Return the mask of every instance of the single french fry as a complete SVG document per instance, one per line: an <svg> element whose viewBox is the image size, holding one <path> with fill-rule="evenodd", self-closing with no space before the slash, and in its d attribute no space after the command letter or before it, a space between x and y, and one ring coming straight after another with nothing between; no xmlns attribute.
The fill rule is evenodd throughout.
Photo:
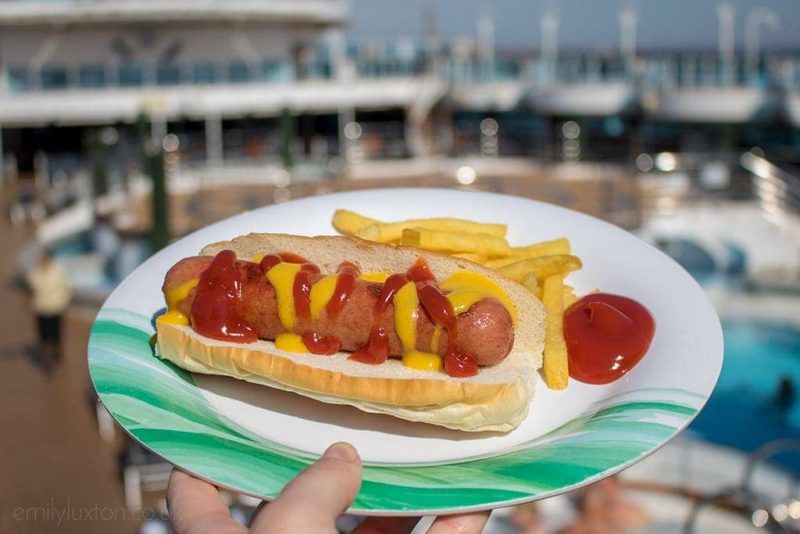
<svg viewBox="0 0 800 534"><path fill-rule="evenodd" d="M362 228L356 232L355 232L354 236L370 241L381 242L381 236L379 227L381 223L375 223Z"/></svg>
<svg viewBox="0 0 800 534"><path fill-rule="evenodd" d="M403 229L401 241L402 245L415 247L433 251L448 252L461 252L480 253L489 256L500 256L507 255L510 247L504 238L488 234L433 230L424 228Z"/></svg>
<svg viewBox="0 0 800 534"><path fill-rule="evenodd" d="M486 266L493 269L498 269L522 260L551 255L569 254L571 250L570 241L566 238L559 238L553 240L545 241L522 247L512 247L512 252L509 257L492 259L487 262Z"/></svg>
<svg viewBox="0 0 800 534"><path fill-rule="evenodd" d="M569 255L551 255L522 260L498 269L499 273L506 277L516 281L521 281L528 273L533 273L540 282L549 276L557 274L565 275L582 267L582 262L577 256Z"/></svg>
<svg viewBox="0 0 800 534"><path fill-rule="evenodd" d="M545 343L543 359L543 373L546 384L552 389L561 390L567 388L569 373L567 349L563 333L563 314L564 310L563 295L563 274L555 274L545 278L542 287L542 299L547 311L545 335Z"/></svg>
<svg viewBox="0 0 800 534"><path fill-rule="evenodd" d="M354 235L365 228L380 222L378 220L366 217L352 211L343 209L337 209L332 219L332 224L337 231L346 235Z"/></svg>
<svg viewBox="0 0 800 534"><path fill-rule="evenodd" d="M438 231L448 231L466 233L486 234L502 238L506 235L507 227L503 224L485 223L453 218L433 218L429 219L414 219L390 223L383 223L377 222L373 225L361 229L356 235L362 238L386 243L401 240L403 230L410 228L416 228Z"/></svg>
<svg viewBox="0 0 800 534"><path fill-rule="evenodd" d="M512 247L512 256L523 258L528 258L560 254L571 254L571 246L570 242L566 237L539 242L527 246L517 247Z"/></svg>

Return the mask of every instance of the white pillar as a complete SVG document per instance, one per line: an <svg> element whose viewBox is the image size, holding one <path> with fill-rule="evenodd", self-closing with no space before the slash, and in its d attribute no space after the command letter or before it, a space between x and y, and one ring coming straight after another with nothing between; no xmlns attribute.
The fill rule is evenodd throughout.
<svg viewBox="0 0 800 534"><path fill-rule="evenodd" d="M154 115L151 120L152 121L151 134L151 142L153 147L157 150L161 148L164 138L168 132L166 116L160 115Z"/></svg>
<svg viewBox="0 0 800 534"><path fill-rule="evenodd" d="M330 31L327 36L327 41L329 46L333 72L332 77L338 81L345 81L355 78L355 67L347 56L346 37L343 29L337 28Z"/></svg>
<svg viewBox="0 0 800 534"><path fill-rule="evenodd" d="M224 159L222 128L222 118L218 115L208 115L205 120L205 133L206 159L208 166L221 166Z"/></svg>
<svg viewBox="0 0 800 534"><path fill-rule="evenodd" d="M340 108L338 116L338 132L339 156L344 164L343 166L346 167L351 163L352 150L350 149L355 145L355 141L349 139L345 132L345 127L350 123L355 121L355 108L343 107L345 108Z"/></svg>
<svg viewBox="0 0 800 534"><path fill-rule="evenodd" d="M423 153L423 146L422 125L418 117L415 116L411 111L410 107L407 107L405 115L405 128L406 146L412 158L422 157Z"/></svg>

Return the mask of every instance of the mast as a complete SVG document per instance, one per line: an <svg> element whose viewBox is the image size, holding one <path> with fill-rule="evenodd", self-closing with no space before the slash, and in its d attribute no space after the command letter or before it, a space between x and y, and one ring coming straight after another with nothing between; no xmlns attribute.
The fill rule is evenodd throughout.
<svg viewBox="0 0 800 534"><path fill-rule="evenodd" d="M721 67L721 75L723 84L727 85L731 85L733 81L735 53L735 12L731 2L724 1L719 3L717 7L718 23L718 54Z"/></svg>
<svg viewBox="0 0 800 534"><path fill-rule="evenodd" d="M556 79L556 64L558 52L558 33L560 21L556 12L551 6L545 12L540 21L541 47L541 57L545 66L545 72L546 82L555 83Z"/></svg>
<svg viewBox="0 0 800 534"><path fill-rule="evenodd" d="M627 63L631 63L635 60L636 54L637 26L638 18L638 14L635 8L631 4L626 4L619 13L620 35L620 55Z"/></svg>
<svg viewBox="0 0 800 534"><path fill-rule="evenodd" d="M762 7L755 7L749 11L746 17L745 24L744 44L745 50L745 64L747 75L750 76L757 74L758 68L761 44L761 28L765 25L771 29L776 30L780 27L780 20L774 12L768 8Z"/></svg>
<svg viewBox="0 0 800 534"><path fill-rule="evenodd" d="M495 26L490 4L488 2L483 4L477 23L478 41L478 54L482 62L493 63L495 56Z"/></svg>

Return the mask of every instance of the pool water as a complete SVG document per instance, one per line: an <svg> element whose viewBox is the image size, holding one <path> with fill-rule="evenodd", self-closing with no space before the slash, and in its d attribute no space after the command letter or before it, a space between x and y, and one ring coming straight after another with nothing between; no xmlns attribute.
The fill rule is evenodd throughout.
<svg viewBox="0 0 800 534"><path fill-rule="evenodd" d="M120 237L108 224L97 224L90 230L67 237L49 245L55 256L65 267L73 287L108 294L129 274L151 254L149 240L145 238ZM77 260L95 255L96 260L88 264Z"/></svg>
<svg viewBox="0 0 800 534"><path fill-rule="evenodd" d="M718 384L706 406L690 428L708 440L751 452L768 441L780 438L800 438L800 330L791 326L749 321L722 321L725 344L725 358ZM800 453L777 455L774 460L800 474ZM794 398L781 404L778 393L781 379L787 379L793 384Z"/></svg>

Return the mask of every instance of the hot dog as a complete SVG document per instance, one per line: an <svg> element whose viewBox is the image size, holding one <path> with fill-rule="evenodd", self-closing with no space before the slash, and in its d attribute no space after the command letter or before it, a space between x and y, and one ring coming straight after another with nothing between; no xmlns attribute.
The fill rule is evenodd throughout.
<svg viewBox="0 0 800 534"><path fill-rule="evenodd" d="M344 237L308 238L275 234L253 234L207 247L197 256L181 259L166 273L163 288L169 311L157 321L158 339L157 354L189 370L231 376L301 393L328 402L353 405L361 409L464 430L510 430L524 417L531 397L535 372L541 364L544 313L540 302L522 287L468 261L414 249L387 246Z"/></svg>
<svg viewBox="0 0 800 534"><path fill-rule="evenodd" d="M457 347L460 352L473 358L481 366L497 364L507 356L513 344L513 329L511 316L498 300L491 298L483 298L457 317L458 342ZM368 343L371 327L371 314L381 294L383 283L357 280L355 288L337 316L333 317L324 310L320 319L299 316L292 332L300 334L311 331L323 337L329 336L339 341L341 350L353 352ZM242 285L241 313L245 321L253 327L260 339L273 340L284 331L278 316L278 307L275 289L264 275L258 263L237 259L236 266ZM209 256L197 256L181 260L167 273L162 289L165 294L169 294L193 279L197 281L214 260ZM450 342L448 330L443 330L437 337L436 346L432 347L436 325L429 314L418 312L416 349L444 356ZM389 303L380 321L387 334L390 356L402 356L403 350L393 322L393 304ZM193 288L177 305L176 310L186 317L191 317L197 289ZM323 278L324 274L318 273L309 278L312 284Z"/></svg>

